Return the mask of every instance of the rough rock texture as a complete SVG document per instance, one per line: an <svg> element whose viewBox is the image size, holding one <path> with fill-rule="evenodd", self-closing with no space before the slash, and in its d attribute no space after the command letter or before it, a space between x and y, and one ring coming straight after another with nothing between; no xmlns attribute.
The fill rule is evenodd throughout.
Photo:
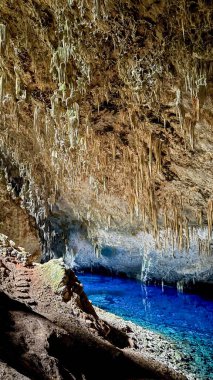
<svg viewBox="0 0 213 380"><path fill-rule="evenodd" d="M168 339L164 336L155 332L151 332L145 328L144 328L129 321L124 320L117 316L101 309L94 307L99 317L105 321L111 326L113 326L126 332L129 337L134 340L135 344L134 350L139 351L151 361L156 358L167 365L185 374L188 380L207 380L212 372L211 365L211 360L209 356L203 360L209 363L209 367L204 374L203 371L203 366L196 365L196 360L192 359L191 352L186 353L183 346L183 342L179 341L179 342ZM129 351L129 348L124 349Z"/></svg>
<svg viewBox="0 0 213 380"><path fill-rule="evenodd" d="M39 240L39 236L34 219L28 213L23 207L21 207L20 201L15 194L19 193L19 186L18 179L19 178L15 177L17 173L14 171L12 175L12 168L10 168L10 174L13 179L13 194L10 193L11 189L7 184L5 179L4 172L1 168L0 171L0 226L1 232L8 236L16 241L16 244L23 247L34 255L34 260L40 257L41 253L41 245Z"/></svg>
<svg viewBox="0 0 213 380"><path fill-rule="evenodd" d="M192 244L188 253L181 251L170 246L161 252L156 251L155 242L154 238L149 234L141 232L135 236L125 233L111 232L110 234L103 229L99 229L97 236L97 241L95 246L88 240L83 227L76 224L71 227L65 255L64 259L67 265L78 270L82 270L110 274L125 275L136 278L143 281L153 281L177 284L180 286L194 286L196 282L198 287L203 283L213 283L213 256L201 254L197 251L196 241ZM202 231L198 229L196 239L202 238ZM54 250L57 256L56 246ZM97 246L100 248L97 253ZM59 250L57 255L60 256Z"/></svg>
<svg viewBox="0 0 213 380"><path fill-rule="evenodd" d="M196 253L210 254L213 211L212 189L213 183L212 155L213 141L212 129L213 77L212 23L213 9L211 1L203 0L158 1L154 0L137 1L129 0L112 1L88 0L29 0L2 0L0 6L0 110L1 116L0 145L7 182L12 185L13 180L8 174L9 164L18 167L19 190L17 195L23 205L35 219L47 258L53 256L52 243L58 232L50 222L57 217L62 245L67 246L68 222L79 220L88 229L88 235L98 254L100 250L99 237L100 228L107 230L110 242L112 233L136 234L142 231L150 233L155 239L157 249L164 251L166 245L170 247L174 246L180 251L188 251L191 244ZM205 230L205 234L194 240L198 227Z"/></svg>
<svg viewBox="0 0 213 380"><path fill-rule="evenodd" d="M22 250L22 253L13 247L6 237L1 235L0 254L0 374L6 379L12 378L17 379L42 379L46 380L55 379L75 379L79 380L118 379L124 380L149 379L172 379L183 380L187 378L155 360L151 360L132 350L124 351L125 347L134 346L134 342L123 331L111 326L100 319L84 293L81 285L72 271L65 269L62 261L55 260L43 265L30 263L31 256Z"/></svg>
<svg viewBox="0 0 213 380"><path fill-rule="evenodd" d="M92 246L84 239L85 246L79 240L76 246L79 248L78 252L74 257L68 253L66 257L66 263L77 270L81 270L95 272L99 273L114 274L122 276L126 275L145 282L149 281L153 282L157 281L158 283L163 282L187 287L202 283L213 283L213 258L204 255L202 256L196 254L196 247L193 247L188 256L183 252L169 250L162 253L156 252L153 238L149 236L145 236L147 244L147 251L143 251L144 239L143 233L133 240L131 236L119 235L115 235L116 240L112 239L107 242L108 246L103 246L101 253L97 257Z"/></svg>

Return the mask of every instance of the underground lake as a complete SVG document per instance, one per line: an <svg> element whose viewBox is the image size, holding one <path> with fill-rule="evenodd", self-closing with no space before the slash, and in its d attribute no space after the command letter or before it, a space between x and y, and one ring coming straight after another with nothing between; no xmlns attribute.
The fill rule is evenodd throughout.
<svg viewBox="0 0 213 380"><path fill-rule="evenodd" d="M106 311L114 314L122 318L127 321L130 321L144 328L162 335L174 343L178 349L184 356L184 360L188 363L189 373L189 379L209 380L213 378L213 346L212 342L213 322L213 302L212 298L202 295L178 291L175 287L163 286L145 285L139 281L134 280L87 273L81 274L78 273L78 278L83 284L87 295L94 305Z"/></svg>

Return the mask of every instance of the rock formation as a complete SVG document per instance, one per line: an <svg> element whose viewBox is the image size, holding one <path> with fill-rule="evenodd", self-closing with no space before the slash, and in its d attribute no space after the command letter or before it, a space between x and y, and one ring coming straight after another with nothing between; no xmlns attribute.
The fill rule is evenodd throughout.
<svg viewBox="0 0 213 380"><path fill-rule="evenodd" d="M139 355L136 342L125 333L100 318L88 299L72 268L103 270L153 281L178 282L179 288L185 283L211 283L213 279L212 235L213 213L213 132L213 6L210 0L138 0L1 0L0 5L0 232L8 236L0 235L0 377L7 379L127 379L181 379L185 377L160 364Z"/></svg>
<svg viewBox="0 0 213 380"><path fill-rule="evenodd" d="M82 286L73 272L65 268L62 260L52 260L43 265L32 263L32 256L23 249L17 248L13 242L1 234L0 239L0 378L5 379L42 379L46 380L53 379L91 380L106 379L148 379L169 379L185 380L184 376L153 360L149 361L144 357L130 349L134 344L125 332L111 326L99 318L84 292Z"/></svg>
<svg viewBox="0 0 213 380"><path fill-rule="evenodd" d="M161 266L169 265L172 259L167 253L183 257L179 273L173 273L179 262L174 260L167 280L182 280L186 271L186 279L212 281L212 268L211 247L213 208L212 191L213 182L212 157L213 137L212 133L213 71L212 25L213 11L211 1L203 0L178 1L149 0L136 2L132 0L113 1L109 0L32 0L28 2L21 0L2 0L0 6L0 140L2 170L7 187L13 200L10 206L12 219L12 209L19 207L21 231L19 239L27 232L32 233L34 241L32 249L38 253L40 240L45 260L61 254L73 258L80 250L82 240L72 246L72 232L76 225L85 232L84 238L91 244L98 258L104 248L123 250L126 262L133 260L137 255L135 275L139 273L142 259L146 270L151 256L151 279L164 277ZM122 247L124 237L132 241L134 248ZM13 237L5 227L4 232ZM188 251L191 256L187 264ZM165 259L160 260L165 251Z"/></svg>

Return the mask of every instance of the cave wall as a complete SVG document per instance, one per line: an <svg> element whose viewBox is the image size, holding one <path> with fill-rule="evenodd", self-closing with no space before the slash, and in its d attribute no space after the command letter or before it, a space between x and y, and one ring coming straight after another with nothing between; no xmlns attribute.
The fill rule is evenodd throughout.
<svg viewBox="0 0 213 380"><path fill-rule="evenodd" d="M211 2L206 0L174 1L149 0L136 2L132 0L113 1L37 0L2 0L0 4L0 148L2 156L19 171L14 178L22 178L23 184L18 195L20 203L35 222L43 248L44 260L55 255L64 255L69 247L69 221L77 221L85 226L88 235L88 245L96 246L102 230L110 232L105 246L110 247L111 236L152 235L161 252L174 245L176 251L187 255L188 250L208 261L211 249L213 210L212 190L213 186L213 138L212 129L213 113L213 36L212 32L213 10ZM198 228L203 229L199 239L191 238ZM132 249L127 249L127 262ZM7 175L6 181L12 185Z"/></svg>
<svg viewBox="0 0 213 380"><path fill-rule="evenodd" d="M177 285L181 290L184 287L190 288L202 283L209 284L213 283L213 269L212 240L210 246L209 254L203 254L202 242L208 240L208 229L203 229L199 228L190 230L190 239L191 243L188 250L181 250L176 247L174 242L173 247L170 243L165 247L164 242L166 238L164 230L161 233L160 241L157 243L152 234L146 232L132 233L114 231L113 229L98 229L91 231L87 224L75 219L73 215L62 209L55 207L48 219L49 229L52 233L47 240L49 245L43 255L42 261L47 261L52 258L58 258L63 257L64 261L68 267L73 268L78 271L85 271L110 275L114 275L125 276L138 279L144 282L152 282ZM161 247L158 245L162 241Z"/></svg>
<svg viewBox="0 0 213 380"><path fill-rule="evenodd" d="M0 167L0 229L1 233L5 234L11 240L15 241L18 246L23 247L27 251L31 253L35 261L40 258L41 254L41 248L39 236L36 226L35 220L31 217L29 215L25 209L21 205L20 198L19 200L18 196L22 182L21 182L19 177L15 177L15 170L13 171L14 176L10 177L11 181L9 185L6 180L5 175L5 171ZM9 174L12 175L12 170Z"/></svg>
<svg viewBox="0 0 213 380"><path fill-rule="evenodd" d="M156 248L156 243L151 234L141 233L135 236L124 234L120 234L110 231L99 230L95 241L89 241L86 231L79 223L75 222L75 227L70 229L69 236L64 257L66 264L70 267L74 268L78 271L85 271L110 275L126 276L147 282L152 282L168 284L174 284L180 286L192 287L197 283L213 283L213 255L204 255L197 250L197 238L202 238L203 231L199 229L188 252L181 251L169 245L166 249L160 250Z"/></svg>

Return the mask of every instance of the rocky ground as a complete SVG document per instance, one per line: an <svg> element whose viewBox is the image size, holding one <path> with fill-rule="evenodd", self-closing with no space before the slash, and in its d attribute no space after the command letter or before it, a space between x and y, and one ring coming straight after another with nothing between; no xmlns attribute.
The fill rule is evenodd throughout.
<svg viewBox="0 0 213 380"><path fill-rule="evenodd" d="M145 357L152 362L156 360L156 357L162 363L166 365L170 368L179 371L185 375L187 379L192 380L196 380L201 379L190 361L190 359L187 355L183 353L181 348L179 344L162 335L141 327L129 321L126 321L119 317L111 313L105 311L97 307L94 307L99 317L111 326L125 332L134 343L133 350L141 352L143 355ZM125 350L129 350L129 348L125 348Z"/></svg>
<svg viewBox="0 0 213 380"><path fill-rule="evenodd" d="M0 239L0 367L0 378L5 379L89 379L93 380L99 379L186 379L186 377L166 365L138 352L136 339L132 337L120 326L113 326L101 319L87 298L80 283L75 275L71 270L67 270L61 260L53 260L43 265L31 263L31 256L1 234Z"/></svg>

